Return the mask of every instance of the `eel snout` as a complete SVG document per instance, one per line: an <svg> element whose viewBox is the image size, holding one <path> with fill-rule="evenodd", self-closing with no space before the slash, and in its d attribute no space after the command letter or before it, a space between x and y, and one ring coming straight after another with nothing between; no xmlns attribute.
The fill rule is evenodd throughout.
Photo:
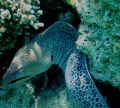
<svg viewBox="0 0 120 108"><path fill-rule="evenodd" d="M13 79L5 79L3 78L1 86L2 84L3 88L6 88L4 89L9 88L10 88L15 86L22 82L23 82L31 78L31 76L26 76L18 78L11 80ZM2 88L1 87L1 89L2 89Z"/></svg>

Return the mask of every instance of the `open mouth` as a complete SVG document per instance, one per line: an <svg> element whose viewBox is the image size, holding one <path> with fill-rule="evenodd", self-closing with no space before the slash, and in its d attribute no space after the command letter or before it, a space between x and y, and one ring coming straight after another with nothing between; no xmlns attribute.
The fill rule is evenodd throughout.
<svg viewBox="0 0 120 108"><path fill-rule="evenodd" d="M31 77L29 76L24 76L26 77L22 77L9 82L7 82L7 85L12 85L20 81L21 80Z"/></svg>

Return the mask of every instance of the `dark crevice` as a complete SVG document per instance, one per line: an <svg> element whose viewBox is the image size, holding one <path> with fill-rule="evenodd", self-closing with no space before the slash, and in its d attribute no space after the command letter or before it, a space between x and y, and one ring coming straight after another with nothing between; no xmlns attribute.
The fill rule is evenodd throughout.
<svg viewBox="0 0 120 108"><path fill-rule="evenodd" d="M69 23L71 23L77 30L78 28L79 23L80 25L80 18L76 10L77 9L75 9L71 6L64 2L60 0L57 1L53 0L52 1L46 0L41 0L41 4L40 6L43 11L43 15L41 15L40 21L44 23L45 27L44 28L40 28L44 30L55 22L58 21L58 15L61 13L65 14L68 10L69 11L73 13L75 17L73 21Z"/></svg>

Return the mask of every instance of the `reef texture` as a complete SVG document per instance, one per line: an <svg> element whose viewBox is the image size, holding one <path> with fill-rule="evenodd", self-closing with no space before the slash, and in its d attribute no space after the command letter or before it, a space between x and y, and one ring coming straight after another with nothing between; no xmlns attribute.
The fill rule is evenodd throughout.
<svg viewBox="0 0 120 108"><path fill-rule="evenodd" d="M111 84L111 85L120 89L120 19L120 1L118 0L109 0L66 0L67 2L70 1L71 5L74 6L80 15L81 23L79 26L79 37L76 43L77 43L78 49L79 49L86 53L89 59L90 69L91 73L94 78L103 82L107 82Z"/></svg>
<svg viewBox="0 0 120 108"><path fill-rule="evenodd" d="M27 82L22 85L21 85L18 87L12 89L6 90L0 90L0 108L21 108L19 107L24 108L30 108L31 104L30 105L30 101L31 103L34 98L34 94L33 96L34 90L34 86L29 82L31 81Z"/></svg>
<svg viewBox="0 0 120 108"><path fill-rule="evenodd" d="M22 29L24 28L28 29L31 26L35 28L36 29L37 29L42 26L43 26L43 23L40 23L38 20L41 14L42 14L42 10L40 10L40 1L38 0L18 0L20 1L16 0L0 0L0 14L1 12L0 17L0 37L2 37L2 33L8 32L6 33L12 33L14 35L20 35L22 33ZM14 29L14 33L13 31Z"/></svg>

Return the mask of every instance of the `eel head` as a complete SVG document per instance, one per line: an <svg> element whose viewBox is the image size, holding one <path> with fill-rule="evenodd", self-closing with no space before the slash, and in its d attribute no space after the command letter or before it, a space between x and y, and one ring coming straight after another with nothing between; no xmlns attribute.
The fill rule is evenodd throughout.
<svg viewBox="0 0 120 108"><path fill-rule="evenodd" d="M3 77L3 83L5 88L10 88L15 86L23 82L24 82L32 77L36 75L44 72L48 69L49 69L50 65L50 61L51 61L50 57L48 55L47 57L43 54L39 52L39 55L37 55L34 49L35 48L30 48L28 45L27 50L25 45L25 47L20 49L16 54L11 63L9 68L7 70Z"/></svg>

